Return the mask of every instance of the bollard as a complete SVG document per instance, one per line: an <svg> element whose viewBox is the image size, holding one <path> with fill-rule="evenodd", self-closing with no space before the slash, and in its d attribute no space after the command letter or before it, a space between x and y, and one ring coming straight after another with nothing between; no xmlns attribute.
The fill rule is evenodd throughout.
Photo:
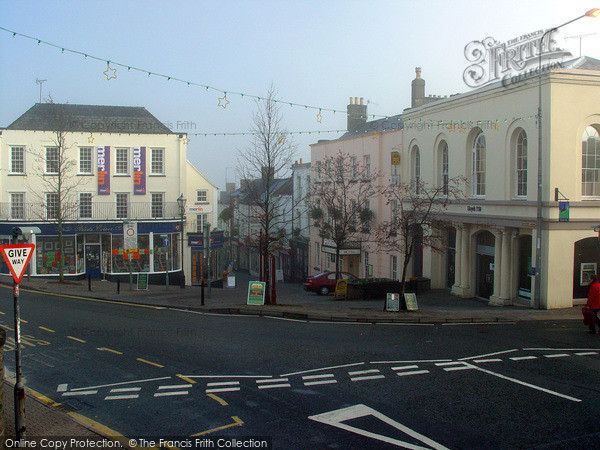
<svg viewBox="0 0 600 450"><path fill-rule="evenodd" d="M204 290L205 284L203 280L201 283L201 306L204 306L205 304L205 292Z"/></svg>
<svg viewBox="0 0 600 450"><path fill-rule="evenodd" d="M88 291L89 291L93 290L91 288L91 274L92 273L88 272Z"/></svg>
<svg viewBox="0 0 600 450"><path fill-rule="evenodd" d="M117 294L120 294L120 280L118 277L117 282Z"/></svg>

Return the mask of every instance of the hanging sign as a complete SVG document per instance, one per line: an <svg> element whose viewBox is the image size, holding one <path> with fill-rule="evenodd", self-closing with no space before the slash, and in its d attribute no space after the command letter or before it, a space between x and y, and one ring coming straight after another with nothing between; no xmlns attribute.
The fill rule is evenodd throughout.
<svg viewBox="0 0 600 450"><path fill-rule="evenodd" d="M110 195L110 149L109 145L104 147L98 147L97 151L98 179L98 195Z"/></svg>
<svg viewBox="0 0 600 450"><path fill-rule="evenodd" d="M560 201L559 204L559 222L569 222L569 202L567 201Z"/></svg>
<svg viewBox="0 0 600 450"><path fill-rule="evenodd" d="M16 284L20 283L33 253L35 248L35 244L14 244L12 245L0 245L0 251L11 273Z"/></svg>
<svg viewBox="0 0 600 450"><path fill-rule="evenodd" d="M146 195L146 147L134 147L133 154L134 186L134 195Z"/></svg>

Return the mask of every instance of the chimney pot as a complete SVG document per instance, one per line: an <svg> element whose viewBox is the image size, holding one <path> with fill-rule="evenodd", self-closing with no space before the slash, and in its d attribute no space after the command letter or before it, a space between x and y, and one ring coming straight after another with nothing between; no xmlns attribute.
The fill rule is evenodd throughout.
<svg viewBox="0 0 600 450"><path fill-rule="evenodd" d="M358 97L354 97L354 104L357 105L359 104L358 99Z"/></svg>
<svg viewBox="0 0 600 450"><path fill-rule="evenodd" d="M353 103L353 97L350 97L350 101L349 104L352 105Z"/></svg>
<svg viewBox="0 0 600 450"><path fill-rule="evenodd" d="M300 164L304 163L303 162L303 160L301 157L300 159Z"/></svg>
<svg viewBox="0 0 600 450"><path fill-rule="evenodd" d="M364 103L364 99L362 96L360 99L360 105L363 105Z"/></svg>

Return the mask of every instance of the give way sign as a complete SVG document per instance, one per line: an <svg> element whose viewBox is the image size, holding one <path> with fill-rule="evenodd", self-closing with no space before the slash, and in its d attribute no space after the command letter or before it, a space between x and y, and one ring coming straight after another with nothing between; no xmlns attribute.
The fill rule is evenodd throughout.
<svg viewBox="0 0 600 450"><path fill-rule="evenodd" d="M8 266L16 284L20 283L26 268L30 260L35 248L35 244L14 244L12 245L0 245L0 251L5 261Z"/></svg>

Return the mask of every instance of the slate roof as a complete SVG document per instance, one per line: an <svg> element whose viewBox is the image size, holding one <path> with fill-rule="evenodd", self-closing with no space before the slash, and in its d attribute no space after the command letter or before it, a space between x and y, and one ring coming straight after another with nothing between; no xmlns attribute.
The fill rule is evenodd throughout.
<svg viewBox="0 0 600 450"><path fill-rule="evenodd" d="M600 71L600 60L586 56L581 56L581 57L566 61L562 64L564 68L572 69L595 70Z"/></svg>
<svg viewBox="0 0 600 450"><path fill-rule="evenodd" d="M82 105L47 103L37 103L5 129L15 130L55 131L59 129L70 132L95 132L118 133L156 134L173 134L173 132L150 113L143 107L92 105Z"/></svg>
<svg viewBox="0 0 600 450"><path fill-rule="evenodd" d="M340 137L343 138L376 132L380 132L385 131L401 129L403 128L403 124L401 115L397 115L390 117L367 122L353 130L348 131Z"/></svg>
<svg viewBox="0 0 600 450"><path fill-rule="evenodd" d="M266 193L266 187L263 179L255 179L249 181L249 184L243 186L230 193L230 197L236 199L240 202L246 204L252 204L256 202L256 200L263 201ZM293 187L292 178L286 178L284 179L275 179L271 180L270 190L272 194L277 196L288 195L292 195L293 191Z"/></svg>

